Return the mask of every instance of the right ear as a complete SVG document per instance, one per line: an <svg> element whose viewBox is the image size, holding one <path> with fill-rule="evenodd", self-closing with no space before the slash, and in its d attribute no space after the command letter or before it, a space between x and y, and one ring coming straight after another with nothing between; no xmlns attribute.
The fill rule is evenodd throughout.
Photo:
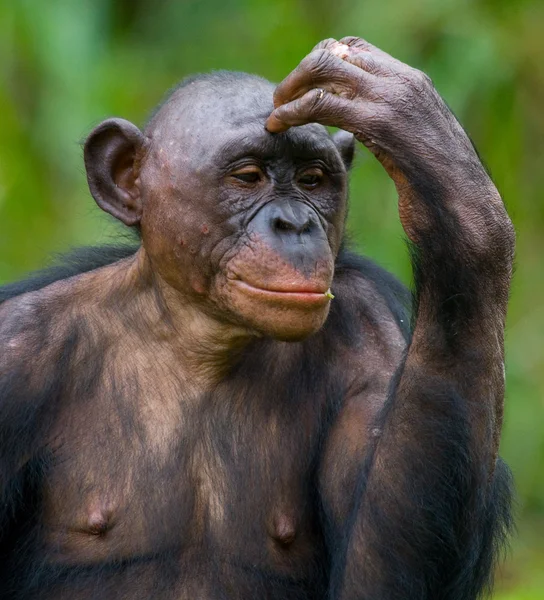
<svg viewBox="0 0 544 600"><path fill-rule="evenodd" d="M144 144L144 137L142 133L135 125L124 119L112 118L101 123L89 134L84 147L84 159L88 183L91 193L99 207L129 226L138 225L142 212L142 205L140 191L136 183L139 168L135 165L136 159Z"/></svg>
<svg viewBox="0 0 544 600"><path fill-rule="evenodd" d="M349 171L352 165L355 151L355 138L353 134L343 130L339 130L332 135L332 138L341 156L347 171Z"/></svg>

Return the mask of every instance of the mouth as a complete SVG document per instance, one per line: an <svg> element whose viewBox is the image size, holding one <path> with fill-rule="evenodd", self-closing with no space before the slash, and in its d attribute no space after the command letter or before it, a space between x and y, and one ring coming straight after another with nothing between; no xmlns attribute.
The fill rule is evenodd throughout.
<svg viewBox="0 0 544 600"><path fill-rule="evenodd" d="M276 287L272 288L268 287L261 287L250 284L240 279L236 279L231 282L244 293L258 300L286 304L301 306L321 306L327 304L330 300L332 296L328 287L319 286L310 284L306 285L302 285L295 288L291 287L287 288Z"/></svg>

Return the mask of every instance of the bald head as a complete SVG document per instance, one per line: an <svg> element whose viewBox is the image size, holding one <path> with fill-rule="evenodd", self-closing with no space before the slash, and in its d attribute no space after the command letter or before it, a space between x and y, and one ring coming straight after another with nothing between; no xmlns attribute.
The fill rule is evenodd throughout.
<svg viewBox="0 0 544 600"><path fill-rule="evenodd" d="M168 163L176 173L191 172L201 179L203 170L209 173L216 168L220 169L243 149L250 153L282 155L302 145L333 146L327 131L323 126L316 124L306 125L279 135L269 133L265 128L266 121L273 110L273 97L275 85L263 78L245 73L221 71L208 74L202 74L186 79L170 93L149 121L145 129L145 135L148 141L146 161L153 161L157 164L164 164L165 153L168 157Z"/></svg>
<svg viewBox="0 0 544 600"><path fill-rule="evenodd" d="M254 119L265 120L273 109L273 96L275 84L259 76L241 72L217 71L212 73L195 75L185 79L169 93L150 118L145 128L146 135L154 137L165 130L170 130L173 123L181 122L185 125L207 122L215 124L219 121L224 124L235 127Z"/></svg>

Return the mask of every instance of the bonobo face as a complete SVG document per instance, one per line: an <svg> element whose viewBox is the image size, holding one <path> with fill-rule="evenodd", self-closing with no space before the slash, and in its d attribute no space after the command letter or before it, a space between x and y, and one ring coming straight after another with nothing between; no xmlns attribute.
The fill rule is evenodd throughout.
<svg viewBox="0 0 544 600"><path fill-rule="evenodd" d="M246 77L220 84L212 77L187 85L176 92L150 123L146 131L145 149L135 181L141 200L140 222L144 247L156 272L171 286L190 297L191 301L213 316L280 339L300 339L318 330L326 319L330 301L327 294L333 278L334 262L343 233L346 204L346 168L338 147L324 128L318 125L306 125L275 136L267 132L263 126L272 109L273 85L258 78Z"/></svg>

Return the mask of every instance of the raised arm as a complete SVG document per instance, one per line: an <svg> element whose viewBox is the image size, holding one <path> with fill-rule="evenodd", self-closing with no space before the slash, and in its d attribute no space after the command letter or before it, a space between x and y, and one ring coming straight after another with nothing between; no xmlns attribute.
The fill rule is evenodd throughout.
<svg viewBox="0 0 544 600"><path fill-rule="evenodd" d="M378 158L397 186L401 222L412 244L412 260L415 284L415 316L412 341L391 386L389 397L377 423L371 427L376 436L358 473L357 493L349 515L330 533L343 543L332 567L331 598L467 600L476 597L488 581L495 544L508 520L508 495L505 469L497 458L504 394L504 328L514 249L514 232L502 202L467 135L433 87L428 77L358 38L324 41L276 88L276 108L266 124L270 131L281 132L289 127L315 121L350 131Z"/></svg>

